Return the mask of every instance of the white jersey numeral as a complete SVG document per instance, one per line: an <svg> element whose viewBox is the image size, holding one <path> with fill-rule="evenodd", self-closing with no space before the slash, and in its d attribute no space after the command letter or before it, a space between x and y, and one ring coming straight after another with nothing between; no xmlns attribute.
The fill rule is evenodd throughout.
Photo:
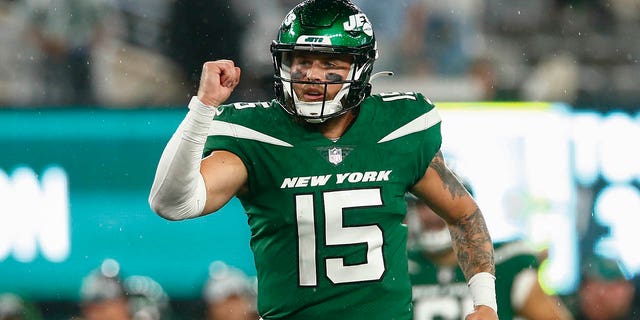
<svg viewBox="0 0 640 320"><path fill-rule="evenodd" d="M377 280L381 279L385 269L382 250L383 244L383 237L382 230L376 225L344 226L343 219L343 210L347 208L369 207L382 205L381 193L379 189L358 189L327 192L323 194L325 226L326 231L324 237L327 246L357 244L367 244L366 264L346 265L343 257L324 258L326 266L326 276L334 283L346 283ZM314 196L310 194L296 195L296 217L298 232L299 280L300 286L317 286L317 264L318 254L316 246L316 238Z"/></svg>
<svg viewBox="0 0 640 320"><path fill-rule="evenodd" d="M449 296L442 296L438 297L430 297L427 299L419 299L414 302L414 320L428 320L441 319L452 320L463 319L465 315L473 311L473 302L470 296L461 297Z"/></svg>
<svg viewBox="0 0 640 320"><path fill-rule="evenodd" d="M241 102L237 103L234 103L233 106L234 108L239 110L249 108L254 108L258 106L260 106L264 108L269 108L270 106L268 102L250 103Z"/></svg>
<svg viewBox="0 0 640 320"><path fill-rule="evenodd" d="M417 100L416 94L413 92L390 92L388 93L380 93L382 100L386 102L404 99L413 100Z"/></svg>

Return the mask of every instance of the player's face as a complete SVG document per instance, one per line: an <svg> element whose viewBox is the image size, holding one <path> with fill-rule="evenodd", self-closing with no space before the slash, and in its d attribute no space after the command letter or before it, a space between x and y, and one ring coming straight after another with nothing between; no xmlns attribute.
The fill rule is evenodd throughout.
<svg viewBox="0 0 640 320"><path fill-rule="evenodd" d="M95 303L91 303L83 306L83 313L84 319L91 320L130 320L128 305L126 299L117 299Z"/></svg>
<svg viewBox="0 0 640 320"><path fill-rule="evenodd" d="M348 55L334 54L326 54L295 51L293 55L291 67L291 80L321 82L337 82L346 80L350 70L352 61L352 57ZM325 85L321 84L299 84L293 83L294 92L301 101L310 102L322 101L323 99L330 100L335 97L342 87L342 84L332 84L326 85L326 98L325 95Z"/></svg>
<svg viewBox="0 0 640 320"><path fill-rule="evenodd" d="M629 310L631 306L634 289L632 284L624 280L612 281L590 280L586 280L580 290L580 304L582 312L591 319L621 319Z"/></svg>
<svg viewBox="0 0 640 320"><path fill-rule="evenodd" d="M233 295L224 300L214 303L210 303L207 305L208 311L208 319L211 320L223 319L230 320L254 320L258 318L253 309L250 301L246 297Z"/></svg>

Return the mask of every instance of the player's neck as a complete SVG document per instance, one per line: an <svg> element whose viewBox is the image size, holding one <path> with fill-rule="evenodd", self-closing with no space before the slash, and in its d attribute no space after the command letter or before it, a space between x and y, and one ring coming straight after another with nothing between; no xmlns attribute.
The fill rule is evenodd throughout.
<svg viewBox="0 0 640 320"><path fill-rule="evenodd" d="M332 140L336 140L343 136L353 122L355 121L356 115L353 111L349 111L344 114L334 118L329 119L323 123L319 124L318 129L325 137Z"/></svg>

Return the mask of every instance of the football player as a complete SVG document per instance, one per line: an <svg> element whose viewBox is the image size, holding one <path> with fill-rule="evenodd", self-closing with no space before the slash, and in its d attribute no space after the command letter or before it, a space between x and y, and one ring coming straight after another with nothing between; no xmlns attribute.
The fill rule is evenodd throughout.
<svg viewBox="0 0 640 320"><path fill-rule="evenodd" d="M93 271L83 278L81 286L80 295L81 300L80 303L81 319L86 320L131 320L131 316L127 293L119 275L108 275L97 269Z"/></svg>
<svg viewBox="0 0 640 320"><path fill-rule="evenodd" d="M158 282L149 276L137 275L133 275L124 279L124 287L126 291L129 308L132 320L158 320L173 319L172 315L173 311L171 307L169 296Z"/></svg>
<svg viewBox="0 0 640 320"><path fill-rule="evenodd" d="M189 111L163 151L149 197L151 208L162 217L172 220L188 219L215 212L235 196L240 200L247 214L258 281L258 312L263 319L411 319L413 315L406 246L407 228L403 222L406 213L405 192L410 191L432 205L450 225L461 265L473 293L475 307L468 319L496 319L493 248L481 211L448 169L439 150L441 145L440 118L432 103L419 93L370 94L373 65L378 54L373 29L366 15L348 0L308 0L298 5L287 14L271 47L275 73L275 100L265 102L224 104L240 80L241 69L228 59L204 63L198 93L189 103Z"/></svg>
<svg viewBox="0 0 640 320"><path fill-rule="evenodd" d="M410 230L409 253L409 268L413 286L414 320L427 320L442 319L453 320L462 319L465 314L473 309L473 301L463 272L458 265L456 255L447 225L429 206L412 195L406 194L408 211L407 218ZM500 319L511 319L522 317L531 320L553 319L564 320L572 318L571 314L558 297L547 295L541 288L538 277L538 256L524 241L511 241L495 244L495 257L496 279L495 286L498 305L498 315ZM471 192L468 184L463 178L463 185Z"/></svg>
<svg viewBox="0 0 640 320"><path fill-rule="evenodd" d="M20 296L16 294L7 292L0 293L0 320L38 320L43 319L40 309L32 302L24 299Z"/></svg>
<svg viewBox="0 0 640 320"><path fill-rule="evenodd" d="M210 274L203 291L203 297L206 304L206 320L254 320L258 319L256 308L256 292L254 282L240 270L234 267L228 265L221 261L215 261L209 266Z"/></svg>

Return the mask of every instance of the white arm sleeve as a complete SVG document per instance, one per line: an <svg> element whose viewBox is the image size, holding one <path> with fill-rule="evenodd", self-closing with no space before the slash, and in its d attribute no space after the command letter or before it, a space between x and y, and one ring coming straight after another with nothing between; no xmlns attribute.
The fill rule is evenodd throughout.
<svg viewBox="0 0 640 320"><path fill-rule="evenodd" d="M189 111L184 119L165 147L160 159L149 197L149 203L153 211L165 218L171 220L182 220L199 216L204 210L207 194L204 180L200 172L200 164L204 147L215 112L214 108L202 104L195 95L189 103Z"/></svg>

